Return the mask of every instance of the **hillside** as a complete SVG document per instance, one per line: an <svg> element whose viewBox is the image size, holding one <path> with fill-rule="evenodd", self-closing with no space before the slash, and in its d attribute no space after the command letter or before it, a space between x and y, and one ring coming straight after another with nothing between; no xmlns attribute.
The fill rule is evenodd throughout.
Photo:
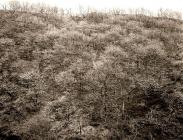
<svg viewBox="0 0 183 140"><path fill-rule="evenodd" d="M183 20L166 17L152 17L140 14L134 15L93 12L78 16L68 15L58 16L54 14L49 14L20 11L11 11L1 10L0 13L0 139L21 140L106 140L179 140L183 139L183 48Z"/></svg>

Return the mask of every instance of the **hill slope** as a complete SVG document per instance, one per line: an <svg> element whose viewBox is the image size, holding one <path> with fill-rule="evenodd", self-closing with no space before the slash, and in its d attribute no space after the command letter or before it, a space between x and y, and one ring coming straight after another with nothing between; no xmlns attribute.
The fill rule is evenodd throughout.
<svg viewBox="0 0 183 140"><path fill-rule="evenodd" d="M183 73L182 69L183 45L183 25L181 20L162 17L150 17L143 15L115 15L100 13L91 13L81 16L67 16L59 17L55 15L48 15L37 13L5 11L0 11L0 122L0 139L7 139L11 137L27 140L84 139L171 139L183 139L183 121Z"/></svg>

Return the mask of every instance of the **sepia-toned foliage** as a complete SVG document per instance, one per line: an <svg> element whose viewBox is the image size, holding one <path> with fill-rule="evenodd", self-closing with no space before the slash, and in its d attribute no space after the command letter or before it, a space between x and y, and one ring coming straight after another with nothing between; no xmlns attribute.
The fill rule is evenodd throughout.
<svg viewBox="0 0 183 140"><path fill-rule="evenodd" d="M102 12L94 12L82 13L78 15L69 14L65 15L63 11L55 7L49 7L45 5L31 5L28 3L21 3L17 1L11 1L8 6L3 6L3 10L0 11L0 139L45 140L56 140L60 139L71 140L89 140L93 139L100 140L121 140L125 139L129 140L134 139L144 140L149 139L155 139L159 140L164 139L182 139L183 105L183 75L182 66L183 62L182 58L183 50L183 26L180 13L176 12L160 10L158 17L151 16L150 12L143 9L136 10L130 14L125 14L125 11L115 10L108 13Z"/></svg>

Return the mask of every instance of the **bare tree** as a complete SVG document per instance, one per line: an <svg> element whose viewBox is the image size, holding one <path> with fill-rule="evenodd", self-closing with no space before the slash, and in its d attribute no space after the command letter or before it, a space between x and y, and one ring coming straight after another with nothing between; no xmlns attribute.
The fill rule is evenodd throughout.
<svg viewBox="0 0 183 140"><path fill-rule="evenodd" d="M0 4L0 5L5 12L7 9L7 5L5 4Z"/></svg>
<svg viewBox="0 0 183 140"><path fill-rule="evenodd" d="M9 2L9 6L10 10L15 11L13 12L20 10L21 6L20 2L15 0L14 2L13 0Z"/></svg>
<svg viewBox="0 0 183 140"><path fill-rule="evenodd" d="M26 12L28 12L30 9L30 4L28 2L25 2L21 3L21 11Z"/></svg>

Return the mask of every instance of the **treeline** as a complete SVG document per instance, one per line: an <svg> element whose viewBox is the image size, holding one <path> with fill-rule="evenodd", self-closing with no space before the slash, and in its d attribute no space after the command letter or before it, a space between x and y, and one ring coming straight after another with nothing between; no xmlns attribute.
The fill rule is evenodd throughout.
<svg viewBox="0 0 183 140"><path fill-rule="evenodd" d="M41 3L36 4L32 4L28 2L20 2L16 0L12 0L7 4L2 4L0 5L2 10L7 11L8 10L15 12L15 11L26 12L31 12L36 13L58 15L58 14L65 15L63 14L70 15L76 15L80 16L89 14L90 13L105 13L115 15L120 15L120 14L124 15L124 14L149 16L160 17L171 18L178 19L182 19L182 13L179 11L174 11L170 9L160 9L155 13L149 10L143 8L135 9L123 10L125 9L108 9L100 11L90 8L84 9L86 8L80 7L78 8L78 12L74 12L70 9L66 9L55 7L57 6L52 7L48 5Z"/></svg>

